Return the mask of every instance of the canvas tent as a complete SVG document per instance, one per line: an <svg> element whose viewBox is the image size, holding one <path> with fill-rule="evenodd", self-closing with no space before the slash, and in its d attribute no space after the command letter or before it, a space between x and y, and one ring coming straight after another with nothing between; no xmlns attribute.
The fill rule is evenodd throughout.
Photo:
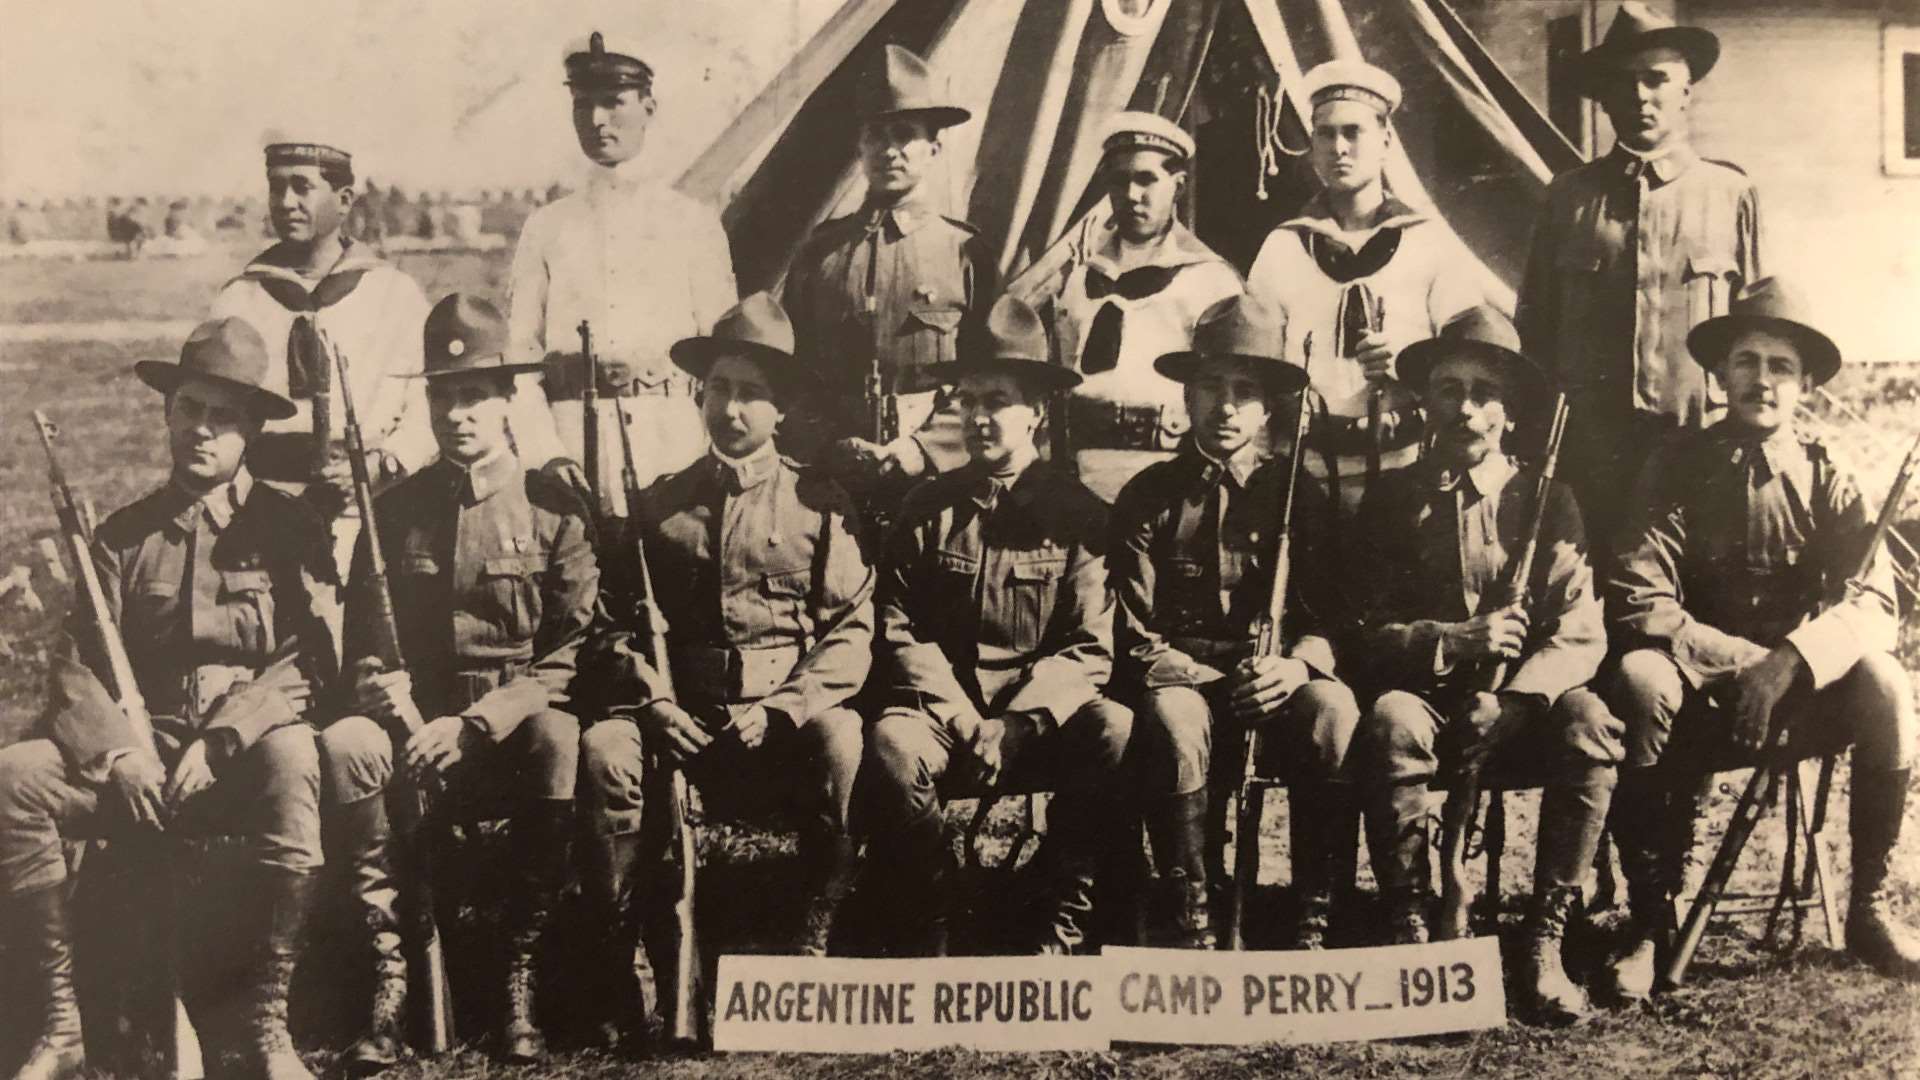
<svg viewBox="0 0 1920 1080"><path fill-rule="evenodd" d="M853 153L853 80L883 41L901 43L927 56L976 119L943 137L950 210L980 227L1010 288L1042 288L1047 273L1103 209L1091 192L1101 120L1124 107L1155 110L1185 125L1200 142L1189 215L1200 236L1245 270L1269 228L1294 212L1314 187L1307 165L1299 73L1327 59L1358 56L1392 71L1406 87L1388 183L1405 201L1434 208L1481 261L1495 302L1510 306L1532 219L1552 173L1578 163L1577 153L1505 76L1441 0L850 0L678 181L683 191L723 205L743 291L774 286L813 224L857 208L863 188Z"/></svg>

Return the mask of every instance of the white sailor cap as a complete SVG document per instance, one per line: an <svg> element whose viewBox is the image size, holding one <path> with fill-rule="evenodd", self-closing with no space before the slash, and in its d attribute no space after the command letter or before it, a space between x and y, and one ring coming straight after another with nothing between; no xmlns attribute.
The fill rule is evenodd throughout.
<svg viewBox="0 0 1920 1080"><path fill-rule="evenodd" d="M1102 148L1104 156L1127 150L1145 149L1162 151L1182 163L1190 161L1195 153L1194 139L1177 124L1155 113L1140 111L1123 111L1112 116L1103 129Z"/></svg>
<svg viewBox="0 0 1920 1080"><path fill-rule="evenodd" d="M1394 77L1382 69L1359 60L1335 60L1318 65L1306 73L1303 81L1310 108L1328 101L1339 100L1359 101L1374 108L1384 116L1396 110L1402 99L1401 86Z"/></svg>

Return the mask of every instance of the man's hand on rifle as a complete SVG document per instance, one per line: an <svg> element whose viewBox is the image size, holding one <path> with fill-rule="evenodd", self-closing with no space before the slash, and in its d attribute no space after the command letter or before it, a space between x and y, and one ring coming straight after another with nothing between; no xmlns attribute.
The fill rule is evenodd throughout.
<svg viewBox="0 0 1920 1080"><path fill-rule="evenodd" d="M1744 750L1757 751L1768 746L1775 708L1793 688L1806 668L1798 652L1792 645L1784 644L1773 649L1760 659L1738 670L1733 677L1729 705L1732 721L1731 735L1735 744Z"/></svg>
<svg viewBox="0 0 1920 1080"><path fill-rule="evenodd" d="M1462 622L1447 624L1442 631L1442 654L1451 663L1517 659L1526 644L1530 621L1524 608L1515 604Z"/></svg>
<svg viewBox="0 0 1920 1080"><path fill-rule="evenodd" d="M990 788L998 785L1004 772L1018 760L1028 742L1037 734L1038 728L1033 718L1025 713L1011 713L999 718L980 720L966 746L973 782L981 786Z"/></svg>
<svg viewBox="0 0 1920 1080"><path fill-rule="evenodd" d="M384 725L415 733L424 726L424 720L413 697L410 676L405 670L386 671L376 662L362 662L356 672L355 695L359 708Z"/></svg>
<svg viewBox="0 0 1920 1080"><path fill-rule="evenodd" d="M1476 770L1484 767L1494 752L1531 719L1538 714L1537 699L1525 694L1478 692L1463 703L1448 728L1448 737L1455 747L1455 768L1462 770Z"/></svg>
<svg viewBox="0 0 1920 1080"><path fill-rule="evenodd" d="M212 786L215 780L209 757L209 745L205 739L197 739L188 745L175 766L165 791L165 802L169 808L177 810L189 799Z"/></svg>
<svg viewBox="0 0 1920 1080"><path fill-rule="evenodd" d="M769 711L756 704L746 708L733 717L727 730L747 749L754 749L763 744L769 732L770 716Z"/></svg>
<svg viewBox="0 0 1920 1080"><path fill-rule="evenodd" d="M657 752L668 761L680 764L690 762L713 744L713 736L693 716L673 702L662 700L651 703L640 710L635 719L642 736L643 744Z"/></svg>
<svg viewBox="0 0 1920 1080"><path fill-rule="evenodd" d="M485 742L485 736L479 727L460 714L439 717L419 728L405 743L405 766L416 775L432 774L443 775Z"/></svg>
<svg viewBox="0 0 1920 1080"><path fill-rule="evenodd" d="M143 750L135 750L123 754L113 762L108 771L108 779L118 793L136 824L162 829L164 820L163 786L168 778L160 762L154 755Z"/></svg>
<svg viewBox="0 0 1920 1080"><path fill-rule="evenodd" d="M928 469L928 462L918 442L909 436L904 436L884 446L861 438L845 438L836 444L836 451L846 466L864 475L878 477L902 476L911 478L924 475Z"/></svg>
<svg viewBox="0 0 1920 1080"><path fill-rule="evenodd" d="M1371 331L1360 340L1354 357L1361 365L1364 375L1369 382L1377 384L1392 380L1396 375L1394 361L1398 350L1382 331Z"/></svg>
<svg viewBox="0 0 1920 1080"><path fill-rule="evenodd" d="M332 454L324 465L315 471L307 491L307 500L328 517L339 516L355 499L354 481L351 464L343 454Z"/></svg>
<svg viewBox="0 0 1920 1080"><path fill-rule="evenodd" d="M1297 659L1271 656L1260 656L1243 659L1228 676L1229 688L1228 708L1231 718L1242 724L1255 723L1287 700L1311 678L1311 671L1305 663Z"/></svg>

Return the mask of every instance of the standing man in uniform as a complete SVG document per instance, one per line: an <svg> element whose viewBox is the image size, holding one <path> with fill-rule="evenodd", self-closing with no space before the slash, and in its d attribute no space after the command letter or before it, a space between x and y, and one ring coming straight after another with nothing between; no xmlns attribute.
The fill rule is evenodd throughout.
<svg viewBox="0 0 1920 1080"><path fill-rule="evenodd" d="M43 1004L38 1038L17 1077L47 1080L73 1075L85 1066L81 1020L74 989L64 841L109 836L120 842L171 847L187 889L180 902L180 993L212 1055L238 1049L250 1077L311 1080L287 1033L287 998L320 852L320 766L306 712L314 689L334 677L333 649L317 607L334 583L325 525L298 499L255 481L242 458L267 422L292 416L294 404L271 389L267 348L251 325L230 318L203 324L187 339L178 364L142 360L134 372L165 397L172 472L166 485L109 517L97 530L92 551L107 610L125 644L136 687L116 688L143 697L152 719L152 749L115 699L108 662L84 634L53 666L50 704L38 736L0 750L0 924L15 941L14 959L31 959L33 976L0 979L16 990L33 987Z"/></svg>
<svg viewBox="0 0 1920 1080"><path fill-rule="evenodd" d="M401 958L383 791L396 766L445 787L455 813L470 818L508 816L512 874L506 914L508 968L497 1052L504 1060L529 1063L544 1056L544 1041L535 1022L534 985L537 950L567 874L580 725L569 709L576 656L593 623L599 577L586 509L570 485L520 461L507 433L515 376L530 366L509 362L506 321L485 301L453 293L434 307L424 328L427 393L440 458L381 497L375 508L406 671L382 671L372 652L374 611L366 548L358 553L347 606L347 657L357 715L337 720L322 733L327 778L353 828L342 839L378 962L371 1035L350 1053L357 1066L377 1067L396 1052L405 1010L405 965ZM401 742L387 732L411 732Z"/></svg>
<svg viewBox="0 0 1920 1080"><path fill-rule="evenodd" d="M1070 399L1068 425L1075 451L1099 448L1159 451L1173 448L1187 428L1182 389L1155 371L1157 357L1188 348L1197 320L1215 304L1241 293L1242 283L1234 268L1197 238L1175 214L1188 185L1195 143L1185 130L1155 113L1123 112L1113 118L1103 144L1102 176L1110 212L1105 228L1093 236L1068 271L1053 306L1061 355L1084 378Z"/></svg>
<svg viewBox="0 0 1920 1080"><path fill-rule="evenodd" d="M1116 842L1124 795L1121 762L1132 728L1130 712L1101 694L1111 672L1113 605L1104 574L1106 507L1062 465L1040 461L1034 439L1050 393L1073 386L1079 376L1051 360L1043 322L1027 304L1005 297L991 310L969 356L951 367L971 458L969 466L919 485L903 504L880 566L876 684L883 711L870 734L870 793L863 795L871 868L886 873L899 909L918 919L918 942L901 942L904 949L944 955L952 855L943 831L941 805L950 794L1053 789L1038 905L1045 923L1029 940L1041 953L1070 953L1083 943L1091 910L1094 870L1105 848Z"/></svg>
<svg viewBox="0 0 1920 1080"><path fill-rule="evenodd" d="M294 399L298 412L270 423L249 452L249 469L262 480L305 486L307 498L332 524L336 565L344 574L358 530L350 468L336 441L344 430L345 394L350 392L371 452L376 483L383 487L424 466L435 452L419 382L408 378L421 370L419 329L429 306L417 283L343 228L355 203L353 163L347 152L316 143L271 144L265 150L270 223L278 240L221 289L213 302L211 318L240 318L251 324L268 343L267 387ZM338 387L335 351L347 359L352 386ZM322 458L314 440L317 431L334 443ZM313 412L323 401L329 410L317 425Z"/></svg>
<svg viewBox="0 0 1920 1080"><path fill-rule="evenodd" d="M1293 547L1284 657L1252 657L1253 631L1267 612L1288 462L1268 455L1258 437L1278 405L1306 388L1303 373L1281 359L1279 321L1255 299L1236 296L1210 311L1194 332L1192 349L1163 355L1156 365L1164 376L1183 384L1193 430L1174 459L1149 466L1126 484L1115 505L1108 571L1116 597L1117 685L1135 705L1149 842L1174 895L1181 947L1213 948L1207 889L1223 846L1226 797L1242 756L1233 749L1246 727L1264 728L1262 774L1295 776L1290 799L1294 885L1300 899L1295 941L1302 948L1323 948L1332 916L1335 860L1357 842L1357 806L1349 795L1345 760L1360 713L1352 691L1336 678L1333 646L1319 625L1335 613L1326 585L1335 577L1318 546L1330 538L1327 498L1310 480L1299 482L1292 511Z"/></svg>
<svg viewBox="0 0 1920 1080"><path fill-rule="evenodd" d="M1269 235L1249 271L1247 291L1280 311L1284 319L1286 359L1303 365L1310 338L1313 350L1312 385L1326 406L1309 435L1306 472L1326 485L1343 511L1354 512L1374 476L1410 465L1418 455L1422 431L1415 392L1399 380L1394 360L1405 344L1431 337L1460 312L1484 302L1480 267L1441 221L1400 201L1386 186L1384 171L1394 135L1390 121L1401 100L1401 87L1389 73L1359 61L1335 60L1312 69L1304 78L1311 107L1310 164L1324 188Z"/></svg>
<svg viewBox="0 0 1920 1080"><path fill-rule="evenodd" d="M1563 473L1574 486L1604 561L1610 536L1624 525L1631 509L1624 504L1646 455L1666 434L1707 425L1723 405L1685 348L1688 331L1707 318L1725 314L1734 295L1760 275L1757 193L1751 181L1735 166L1701 158L1689 143L1692 87L1712 69L1719 55L1719 40L1706 29L1676 25L1637 0L1623 2L1602 43L1581 58L1582 92L1600 102L1615 129L1617 143L1609 154L1554 178L1518 292L1516 320L1529 354L1551 362L1570 402Z"/></svg>
<svg viewBox="0 0 1920 1080"><path fill-rule="evenodd" d="M788 450L806 461L824 460L847 490L880 511L891 511L913 480L964 465L967 456L952 414L936 404L962 321L990 294L992 262L979 247L973 225L941 214L929 178L942 150L940 131L970 119L970 112L942 101L925 62L904 47L888 44L860 86L859 158L868 186L860 211L819 225L791 264L783 295L802 358L818 370L826 389L814 416L805 418ZM877 363L880 393L892 399L899 421L891 442L875 442L867 392Z"/></svg>
<svg viewBox="0 0 1920 1080"><path fill-rule="evenodd" d="M1358 735L1372 792L1367 809L1369 846L1397 943L1425 942L1430 883L1428 832L1440 795L1430 787L1442 771L1492 762L1544 783L1532 897L1518 982L1522 1007L1543 1023L1569 1023L1589 1013L1589 999L1564 970L1560 948L1602 836L1621 752L1621 725L1587 686L1606 653L1606 640L1578 508L1569 490L1556 482L1547 489L1536 560L1521 603L1506 604L1511 562L1521 550L1535 512L1538 476L1509 456L1504 442L1514 421L1546 400L1547 380L1521 353L1513 325L1491 308L1476 308L1400 354L1400 370L1409 385L1423 388L1434 450L1416 465L1387 475L1364 503L1355 526L1363 546L1353 564L1369 578L1353 655L1366 658L1362 682L1374 696ZM1485 682L1494 665L1508 665L1507 678L1497 687Z"/></svg>
<svg viewBox="0 0 1920 1080"><path fill-rule="evenodd" d="M777 450L775 430L800 397L817 386L817 372L794 361L792 327L774 299L760 292L721 318L711 334L675 344L673 359L702 384L700 399L711 443L707 457L649 487L634 520L669 631L670 684L629 646L616 646L636 683L614 687L614 713L587 730L582 750L593 849L587 872L590 893L602 907L616 989L606 997L616 1016L637 1016L637 1002L626 986L633 970L627 896L641 858L641 820L651 765L685 768L711 814L755 816L787 806L799 810L804 902L796 912L793 952L826 956L837 910L854 882L856 850L847 823L862 746L862 719L849 705L872 665L873 573L857 541L857 525L848 496L821 472L798 467ZM674 970L661 949L655 972Z"/></svg>
<svg viewBox="0 0 1920 1080"><path fill-rule="evenodd" d="M657 107L653 70L633 44L594 32L567 47L564 61L575 135L592 168L582 190L542 206L526 219L510 271L512 356L516 363L545 363L544 388L523 377L512 425L519 455L529 467L542 467L558 456L584 466L583 396L587 378L578 327L589 323L598 365L600 475L590 479L601 503L596 512L623 518L627 513L620 471L619 421L613 398L621 398L643 483L695 461L706 442L690 379L670 363L667 350L679 339L703 333L738 300L730 250L717 211L653 179L641 154Z"/></svg>
<svg viewBox="0 0 1920 1080"><path fill-rule="evenodd" d="M1766 278L1723 315L1704 322L1687 336L1691 355L1719 382L1728 402L1728 417L1653 452L1643 472L1609 587L1609 604L1626 652L1611 700L1628 728L1628 752L1612 826L1628 885L1634 933L1608 973L1614 993L1626 1001L1646 998L1673 937L1678 844L1690 839L1692 804L1669 793L1692 791L1697 774L1770 748L1782 730L1796 758L1853 748L1849 819L1854 870L1845 947L1879 972L1920 980L1920 939L1894 919L1887 877L1903 821L1914 751L1915 723L1910 677L1891 655L1898 631L1892 560L1882 547L1867 573L1856 575L1876 519L1850 468L1815 438L1796 430L1795 409L1804 395L1836 374L1843 360L1830 339L1812 327L1790 288Z"/></svg>

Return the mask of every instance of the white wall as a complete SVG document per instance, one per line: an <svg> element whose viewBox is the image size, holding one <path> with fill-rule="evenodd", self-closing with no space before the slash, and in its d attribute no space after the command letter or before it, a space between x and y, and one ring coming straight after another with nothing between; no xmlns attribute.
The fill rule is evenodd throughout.
<svg viewBox="0 0 1920 1080"><path fill-rule="evenodd" d="M1883 16L1873 12L1804 14L1739 12L1699 5L1680 16L1720 35L1723 59L1696 91L1694 117L1695 142L1706 156L1736 162L1754 178L1760 190L1763 253L1768 271L1791 275L1809 297L1824 324L1851 361L1920 361L1920 177L1889 177L1881 170L1881 57Z"/></svg>

